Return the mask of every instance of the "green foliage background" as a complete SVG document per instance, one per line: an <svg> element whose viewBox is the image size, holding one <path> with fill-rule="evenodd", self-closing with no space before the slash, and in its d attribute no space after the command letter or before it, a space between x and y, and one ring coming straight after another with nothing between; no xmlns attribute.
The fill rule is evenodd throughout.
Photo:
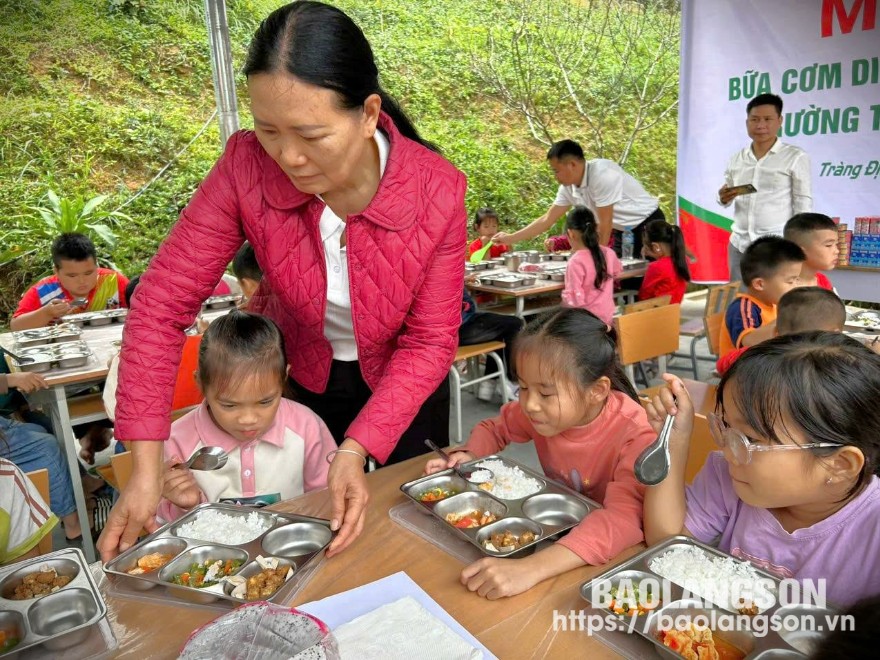
<svg viewBox="0 0 880 660"><path fill-rule="evenodd" d="M8 0L0 4L0 202L2 251L18 246L26 255L0 267L0 319L12 311L25 288L49 267L49 255L28 245L11 246L7 229L26 229L40 220L30 208L44 203L50 187L64 197L109 195L106 210L121 208L132 220L118 227L119 243L110 257L127 274L141 273L198 184L221 152L216 120L141 196L129 200L199 132L215 107L202 0ZM486 0L339 0L335 3L355 18L375 48L384 87L401 102L425 137L441 146L446 156L469 176L468 209L494 205L507 228L524 225L542 213L553 200L556 186L544 161L546 147L532 140L523 120L482 89L474 72L473 57L485 43L486 28L504 29L504 4ZM676 118L675 113L639 139L625 167L670 209L675 178ZM236 70L241 68L247 43L261 18L283 2L278 0L226 0ZM250 120L243 77L238 79L241 126L248 128ZM584 135L570 135L590 146Z"/></svg>

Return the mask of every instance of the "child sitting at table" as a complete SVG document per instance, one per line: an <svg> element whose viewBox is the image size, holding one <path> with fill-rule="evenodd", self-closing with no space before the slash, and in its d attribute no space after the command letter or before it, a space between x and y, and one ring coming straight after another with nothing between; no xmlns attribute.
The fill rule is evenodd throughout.
<svg viewBox="0 0 880 660"><path fill-rule="evenodd" d="M262 270L256 259L255 253L251 244L246 241L237 252L234 257L231 264L233 273L241 289L243 297L239 307L244 309L257 291L262 279Z"/></svg>
<svg viewBox="0 0 880 660"><path fill-rule="evenodd" d="M681 303L690 278L685 242L680 228L661 219L646 224L642 232L643 240L642 256L650 261L638 293L638 300L645 300L670 294L672 304Z"/></svg>
<svg viewBox="0 0 880 660"><path fill-rule="evenodd" d="M829 290L814 286L795 288L783 295L777 307L776 334L783 335L816 330L835 332L842 332L846 319L846 311L843 303L836 294ZM745 346L728 353L717 361L716 370L720 376L727 372L733 364L749 347Z"/></svg>
<svg viewBox="0 0 880 660"><path fill-rule="evenodd" d="M51 252L54 269L54 274L39 281L24 294L10 322L10 328L15 331L45 326L68 314L126 307L125 289L129 280L122 274L110 269L98 267L95 246L87 236L77 233L66 233L57 237L52 244Z"/></svg>
<svg viewBox="0 0 880 660"><path fill-rule="evenodd" d="M468 255L469 257L479 250L483 249L493 236L498 233L499 223L498 217L495 211L489 207L483 207L476 211L472 227L479 237L471 242L468 248ZM500 244L493 244L483 259L496 258L501 256L510 249L505 245Z"/></svg>
<svg viewBox="0 0 880 660"><path fill-rule="evenodd" d="M800 279L801 285L810 286L817 286L833 291L833 286L827 276L820 271L835 269L839 254L837 226L831 218L826 215L818 213L807 212L797 214L787 221L784 228L784 237L800 246L804 252L806 258L801 268Z"/></svg>
<svg viewBox="0 0 880 660"><path fill-rule="evenodd" d="M468 589L490 599L522 593L541 581L583 565L602 565L625 549L642 541L641 515L644 486L638 483L632 470L637 456L656 438L638 398L617 357L615 332L586 309L559 309L531 322L520 334L513 349L520 390L518 401L503 405L500 416L477 424L464 448L451 450L450 461L431 459L424 470L429 474L500 451L509 444L533 441L544 473L602 504L604 508L593 511L565 537L549 547L522 559L483 558L462 570L461 581Z"/></svg>
<svg viewBox="0 0 880 660"><path fill-rule="evenodd" d="M621 263L612 249L605 246L600 245L596 220L592 212L584 206L575 206L568 214L566 220L566 229L573 252L568 262L565 274L565 285L562 294L562 305L569 307L579 307L590 311L607 324L611 325L615 307L613 296L614 278L622 272Z"/></svg>
<svg viewBox="0 0 880 660"><path fill-rule="evenodd" d="M175 422L164 448L166 463L163 491L158 513L165 520L175 519L191 508L203 502L231 502L255 506L270 504L327 486L328 464L326 458L337 446L323 421L307 407L282 397L288 369L282 334L276 324L268 318L238 310L234 310L212 322L203 336L199 352L197 380L206 400L197 408ZM180 466L201 447L220 447L230 456L224 468L212 471L192 471Z"/></svg>
<svg viewBox="0 0 880 660"><path fill-rule="evenodd" d="M671 468L664 482L646 489L644 517L646 541L651 544L676 534L687 534L783 578L811 581L813 590L824 586L828 601L844 607L864 597L880 594L880 426L880 356L841 333L808 332L774 338L748 350L723 377L717 389L717 415L709 415L710 430L721 451L712 452L690 486L684 484L694 413L687 391L678 377L663 375L670 386L654 397L648 416L658 432L668 414L675 416L670 443Z"/></svg>
<svg viewBox="0 0 880 660"><path fill-rule="evenodd" d="M0 458L0 566L38 556L38 544L46 536L50 534L59 521L43 501L36 488L22 471L10 461Z"/></svg>
<svg viewBox="0 0 880 660"><path fill-rule="evenodd" d="M774 336L778 302L785 293L799 285L799 277L805 257L802 249L795 243L777 236L769 235L757 239L745 250L740 265L742 280L747 292L738 294L726 311L719 339L719 356L723 357L735 349L756 344Z"/></svg>
<svg viewBox="0 0 880 660"><path fill-rule="evenodd" d="M77 513L72 482L63 446L56 437L37 424L18 421L0 414L0 458L14 463L28 472L43 469L48 471L51 506L58 518L62 520L67 541L81 540L81 523ZM0 374L0 395L13 388L25 393L47 388L48 384L40 374L26 373Z"/></svg>

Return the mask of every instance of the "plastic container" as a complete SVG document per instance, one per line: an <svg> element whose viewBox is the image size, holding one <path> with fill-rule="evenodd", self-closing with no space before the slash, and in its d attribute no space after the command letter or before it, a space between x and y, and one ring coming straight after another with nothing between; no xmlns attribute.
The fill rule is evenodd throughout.
<svg viewBox="0 0 880 660"><path fill-rule="evenodd" d="M632 231L628 229L623 231L622 238L622 244L621 255L623 259L632 259L634 250L634 236Z"/></svg>

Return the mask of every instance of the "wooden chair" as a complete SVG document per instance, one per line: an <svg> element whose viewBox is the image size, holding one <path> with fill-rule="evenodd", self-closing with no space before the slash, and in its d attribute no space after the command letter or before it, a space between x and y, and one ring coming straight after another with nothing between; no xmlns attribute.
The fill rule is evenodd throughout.
<svg viewBox="0 0 880 660"><path fill-rule="evenodd" d="M720 340L723 329L725 313L724 311L710 315L704 319L705 334L707 341L710 353L716 361L720 351Z"/></svg>
<svg viewBox="0 0 880 660"><path fill-rule="evenodd" d="M666 370L666 357L677 350L679 342L680 304L672 304L616 317L614 321L618 336L618 350L621 362L625 368L628 376L634 384L634 365L644 360L659 358L661 372Z"/></svg>
<svg viewBox="0 0 880 660"><path fill-rule="evenodd" d="M118 454L114 454L111 458L111 465L116 488L121 491L127 484L132 474L133 466L132 455L130 451Z"/></svg>
<svg viewBox="0 0 880 660"><path fill-rule="evenodd" d="M706 304L702 318L693 319L681 325L681 335L691 338L689 353L674 352L674 357L686 357L690 358L695 381L699 379L698 366L698 361L701 360L713 362L717 360L717 352L713 352L710 356L697 356L696 352L698 341L709 338L706 332L706 320L711 316L719 313L723 315L740 290L741 282L731 282L731 283L710 287L707 292Z"/></svg>
<svg viewBox="0 0 880 660"><path fill-rule="evenodd" d="M31 481L47 506L50 501L50 493L49 474L47 469L41 469L26 473L26 477ZM39 542L37 546L40 555L44 555L52 552L53 546L52 534L48 533Z"/></svg>
<svg viewBox="0 0 880 660"><path fill-rule="evenodd" d="M463 442L461 395L462 389L493 379L499 379L501 385L502 399L505 404L508 400L508 391L507 380L504 362L496 351L502 351L505 347L505 343L501 341L492 341L483 343L459 347L453 365L450 370L450 376L452 383L450 387L456 434L452 439L452 444L459 444ZM496 372L488 375L477 376L479 369L479 362L478 358L483 355L495 361L497 368ZM454 364L460 360L466 360L468 364L468 372L473 376L464 381Z"/></svg>
<svg viewBox="0 0 880 660"><path fill-rule="evenodd" d="M633 313L664 306L670 304L671 300L671 295L665 295L629 304L622 307L621 313L625 315L626 314Z"/></svg>

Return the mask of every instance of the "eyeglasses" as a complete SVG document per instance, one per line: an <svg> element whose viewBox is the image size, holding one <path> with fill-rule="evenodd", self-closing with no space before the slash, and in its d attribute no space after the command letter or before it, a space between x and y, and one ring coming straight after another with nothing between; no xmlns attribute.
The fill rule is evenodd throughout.
<svg viewBox="0 0 880 660"><path fill-rule="evenodd" d="M799 445L795 444L784 444L758 445L748 439L745 435L729 426L717 414L709 413L707 417L711 434L718 447L722 449L729 448L734 461L738 465L746 465L750 463L753 452L760 452L782 450L801 450L815 448L822 448L841 447L842 445L836 443L818 442Z"/></svg>

